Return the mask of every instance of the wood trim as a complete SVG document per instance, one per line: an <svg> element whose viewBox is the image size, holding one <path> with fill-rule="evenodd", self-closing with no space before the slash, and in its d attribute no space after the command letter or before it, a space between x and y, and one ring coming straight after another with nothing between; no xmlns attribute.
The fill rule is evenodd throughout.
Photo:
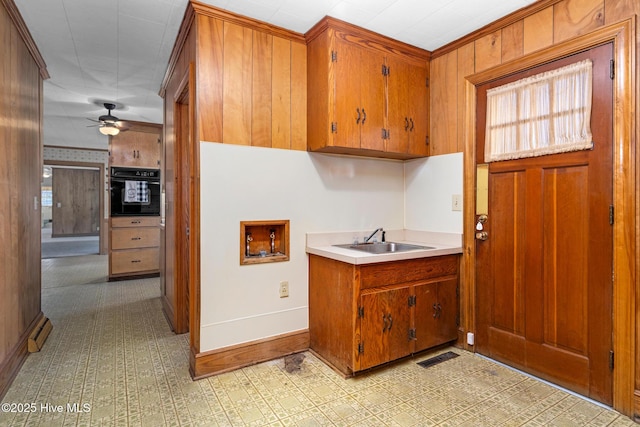
<svg viewBox="0 0 640 427"><path fill-rule="evenodd" d="M273 25L241 15L193 0L191 0L190 5L196 13L202 15L247 27L282 38L301 43L306 43L304 35L278 26Z"/></svg>
<svg viewBox="0 0 640 427"><path fill-rule="evenodd" d="M465 146L464 215L464 254L466 261L465 271L467 288L461 307L465 310L465 330L475 331L475 316L474 299L469 298L475 295L475 245L473 227L475 223L475 136L474 132L476 96L475 86L609 42L613 42L616 65L614 84L614 213L614 255L613 350L615 354L615 367L613 375L613 408L629 416L634 412L634 380L636 353L635 342L636 338L635 315L636 311L635 288L638 275L636 235L636 213L638 198L636 187L636 133L635 98L636 92L635 17L609 26L599 28L590 33L544 49L468 77L465 84L466 104L464 127Z"/></svg>
<svg viewBox="0 0 640 427"><path fill-rule="evenodd" d="M168 62L168 64L161 86L159 93L160 97L165 98L167 88L170 83L174 73L176 65L179 61L193 24L195 19L195 14L191 4L188 4L186 8L182 22Z"/></svg>
<svg viewBox="0 0 640 427"><path fill-rule="evenodd" d="M480 38L484 37L526 18L542 10L566 0L542 0L520 9L493 22L473 32L432 51L432 59L444 55Z"/></svg>
<svg viewBox="0 0 640 427"><path fill-rule="evenodd" d="M0 366L0 401L4 397L24 362L29 354L28 347L28 340L35 327L45 318L43 313L41 310L39 313L25 330L18 340L16 344Z"/></svg>
<svg viewBox="0 0 640 427"><path fill-rule="evenodd" d="M309 330L301 330L272 337L197 354L191 354L190 361L190 368L191 376L195 380L275 359L308 350L309 346Z"/></svg>
<svg viewBox="0 0 640 427"><path fill-rule="evenodd" d="M50 78L46 64L23 18L13 0L0 0L5 8L27 48L39 69L39 73L42 79L46 79Z"/></svg>
<svg viewBox="0 0 640 427"><path fill-rule="evenodd" d="M326 16L321 20L308 31L304 35L307 43L311 42L329 28L333 28L336 32L344 34L346 39L365 46L366 48L378 50L386 54L392 54L400 56L404 58L411 58L421 63L423 63L431 58L431 52L379 34L330 16Z"/></svg>
<svg viewBox="0 0 640 427"><path fill-rule="evenodd" d="M201 302L201 292L200 227L200 137L196 119L198 115L197 104L196 64L192 61L189 65L189 100L188 115L190 138L190 144L189 151L192 156L190 174L190 214L189 219L190 237L189 257L190 261L189 270L189 295L188 302L189 306L188 317L190 336L190 346L192 354L200 352Z"/></svg>

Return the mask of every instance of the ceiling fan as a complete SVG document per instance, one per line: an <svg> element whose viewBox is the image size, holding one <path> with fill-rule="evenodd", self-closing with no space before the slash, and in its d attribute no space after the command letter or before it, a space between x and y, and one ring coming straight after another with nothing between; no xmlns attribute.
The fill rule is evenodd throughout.
<svg viewBox="0 0 640 427"><path fill-rule="evenodd" d="M99 116L97 120L92 119L88 118L88 119L99 124L89 126L98 126L101 133L105 135L115 136L121 131L125 131L129 129L129 125L125 122L116 117L111 114L111 110L115 109L116 105L112 103L103 103L104 107L108 110L108 114Z"/></svg>

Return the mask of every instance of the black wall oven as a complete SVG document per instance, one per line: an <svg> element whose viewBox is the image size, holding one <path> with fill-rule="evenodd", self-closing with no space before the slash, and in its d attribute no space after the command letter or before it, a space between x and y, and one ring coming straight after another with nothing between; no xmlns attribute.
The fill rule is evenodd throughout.
<svg viewBox="0 0 640 427"><path fill-rule="evenodd" d="M157 169L146 169L119 167L110 167L110 194L111 216L160 216L161 193L160 186L160 171Z"/></svg>

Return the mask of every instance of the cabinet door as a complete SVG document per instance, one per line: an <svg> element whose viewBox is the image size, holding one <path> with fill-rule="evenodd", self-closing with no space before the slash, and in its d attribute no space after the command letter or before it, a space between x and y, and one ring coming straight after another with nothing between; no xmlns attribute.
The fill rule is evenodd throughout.
<svg viewBox="0 0 640 427"><path fill-rule="evenodd" d="M383 74L384 56L377 52L362 49L360 64L353 72L357 73L360 84L361 98L360 105L362 114L360 147L364 149L383 151L385 150L385 139L383 139L383 129L385 125L385 77Z"/></svg>
<svg viewBox="0 0 640 427"><path fill-rule="evenodd" d="M409 65L407 73L408 88L407 107L410 120L409 129L408 153L412 155L421 156L428 156L429 154L427 139L429 128L429 96L427 84L428 72L427 66Z"/></svg>
<svg viewBox="0 0 640 427"><path fill-rule="evenodd" d="M430 283L428 284L418 285L414 287L414 292L416 299L416 303L414 309L414 325L416 332L415 346L414 351L418 352L423 350L440 344L438 337L438 325L437 312L438 294L437 283Z"/></svg>
<svg viewBox="0 0 640 427"><path fill-rule="evenodd" d="M155 133L131 131L127 131L119 134L111 138L110 157L110 164L113 166L119 166L136 167L157 169L159 167L160 151L159 135Z"/></svg>
<svg viewBox="0 0 640 427"><path fill-rule="evenodd" d="M355 148L360 148L360 133L362 116L360 98L360 84L362 71L359 65L362 53L362 49L347 43L336 41L335 52L337 56L336 61L332 63L335 77L335 115L332 121L338 126L334 134L333 146Z"/></svg>
<svg viewBox="0 0 640 427"><path fill-rule="evenodd" d="M458 310L457 283L457 279L449 279L438 283L438 299L439 309L437 334L440 344L458 339L457 322Z"/></svg>
<svg viewBox="0 0 640 427"><path fill-rule="evenodd" d="M382 54L364 49L352 44L336 40L336 48L337 58L334 63L335 77L335 116L334 121L337 125L337 130L334 136L334 145L339 147L368 149L384 151L384 141L382 137L382 130L384 126L385 110L385 84L382 68L385 59Z"/></svg>
<svg viewBox="0 0 640 427"><path fill-rule="evenodd" d="M444 281L415 286L414 291L416 298L415 312L414 313L416 334L415 347L414 351L416 352L457 339L457 327L456 320L458 311L456 290L457 286L457 279L449 279Z"/></svg>
<svg viewBox="0 0 640 427"><path fill-rule="evenodd" d="M411 83L407 78L410 73L409 64L394 58L387 58L387 65L389 68L389 74L387 77L387 87L388 105L387 126L389 130L389 137L386 143L386 152L405 153L408 151L410 122L410 114L407 101L410 97L411 88L410 90Z"/></svg>
<svg viewBox="0 0 640 427"><path fill-rule="evenodd" d="M360 343L363 351L359 355L359 370L365 369L403 357L410 354L410 349L408 336L410 323L410 311L408 305L408 299L410 295L410 288L402 288L398 289L376 291L361 295L361 306L364 314L361 319L361 328Z"/></svg>

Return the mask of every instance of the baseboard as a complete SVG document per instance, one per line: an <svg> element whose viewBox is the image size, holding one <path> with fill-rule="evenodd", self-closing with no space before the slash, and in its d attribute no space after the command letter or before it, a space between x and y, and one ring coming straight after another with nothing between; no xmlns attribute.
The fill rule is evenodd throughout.
<svg viewBox="0 0 640 427"><path fill-rule="evenodd" d="M259 363L283 357L292 354L308 350L309 346L309 330L303 330L245 343L197 354L190 354L190 367L191 375L194 380L203 378Z"/></svg>
<svg viewBox="0 0 640 427"><path fill-rule="evenodd" d="M24 362L29 354L28 349L28 341L31 334L44 317L44 313L40 312L26 329L20 337L18 341L13 348L8 354L6 358L0 363L0 400L3 398L19 371Z"/></svg>
<svg viewBox="0 0 640 427"><path fill-rule="evenodd" d="M633 417L635 422L640 423L640 390L636 389L634 393L634 417Z"/></svg>
<svg viewBox="0 0 640 427"><path fill-rule="evenodd" d="M162 310L165 317L172 331L175 332L175 327L174 323L175 315L173 308L168 298L164 295L161 298L162 306Z"/></svg>

